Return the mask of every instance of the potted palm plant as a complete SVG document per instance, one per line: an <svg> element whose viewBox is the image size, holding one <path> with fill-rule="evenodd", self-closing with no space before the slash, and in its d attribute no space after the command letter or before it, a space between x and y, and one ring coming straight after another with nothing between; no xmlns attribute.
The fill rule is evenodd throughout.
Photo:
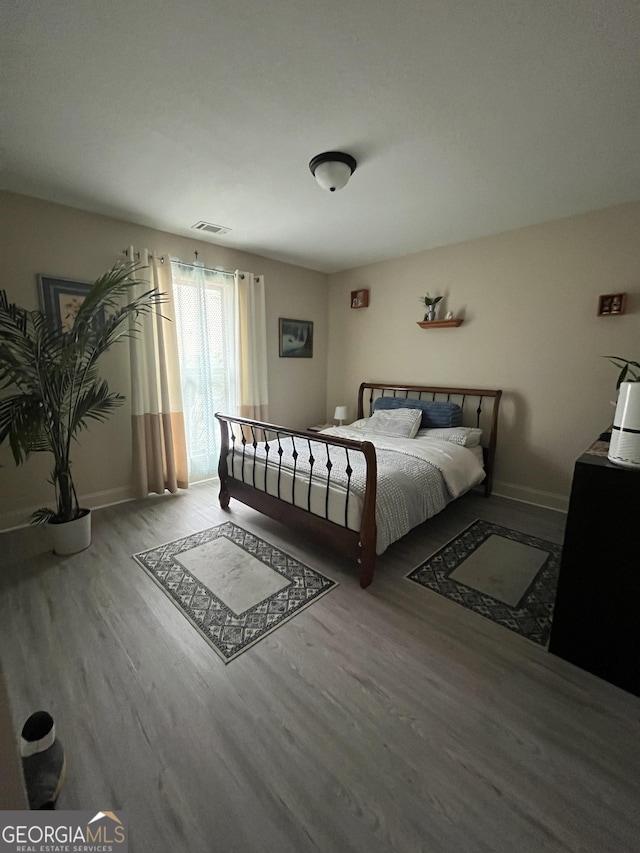
<svg viewBox="0 0 640 853"><path fill-rule="evenodd" d="M610 361L620 369L616 386L618 394L608 455L609 460L616 464L631 468L640 469L640 363L615 356L606 356Z"/></svg>
<svg viewBox="0 0 640 853"><path fill-rule="evenodd" d="M53 461L50 482L55 487L56 507L39 509L30 517L33 523L50 523L56 553L74 553L89 546L91 541L90 510L80 507L72 473L72 448L80 433L92 420L102 422L126 399L120 394L111 392L108 383L98 375L97 361L112 345L136 333L139 328L137 321L141 316L156 311L159 304L165 300L164 295L152 289L136 295L131 289L142 283L134 277L140 266L133 263L121 263L116 265L95 281L77 312L71 328L53 327L50 319L41 310L29 311L8 302L5 291L0 292L0 437L0 446L8 440L16 465L22 464L35 452L52 453Z"/></svg>

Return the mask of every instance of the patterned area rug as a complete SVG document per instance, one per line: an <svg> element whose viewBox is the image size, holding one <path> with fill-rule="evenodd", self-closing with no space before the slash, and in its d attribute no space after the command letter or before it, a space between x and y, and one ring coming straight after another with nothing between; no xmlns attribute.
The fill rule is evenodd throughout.
<svg viewBox="0 0 640 853"><path fill-rule="evenodd" d="M133 556L174 602L226 663L233 659L336 586L335 582L235 524L227 522L220 525L165 544Z"/></svg>
<svg viewBox="0 0 640 853"><path fill-rule="evenodd" d="M442 595L541 645L545 645L549 637L559 572L561 546L487 521L477 520L422 564L407 575L408 579Z"/></svg>

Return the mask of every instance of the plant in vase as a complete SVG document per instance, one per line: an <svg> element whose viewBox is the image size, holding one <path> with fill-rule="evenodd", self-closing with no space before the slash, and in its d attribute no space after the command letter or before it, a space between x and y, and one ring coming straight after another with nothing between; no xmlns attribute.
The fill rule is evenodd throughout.
<svg viewBox="0 0 640 853"><path fill-rule="evenodd" d="M423 297L419 297L420 301L424 304L427 310L424 316L424 321L431 321L435 320L436 314L436 307L443 297L439 296L432 298L428 293Z"/></svg>
<svg viewBox="0 0 640 853"><path fill-rule="evenodd" d="M35 452L51 453L54 461L49 482L55 487L56 507L39 509L30 517L33 523L49 522L58 529L87 517L90 511L80 507L73 479L71 458L73 443L92 420L102 422L125 401L123 396L110 391L108 383L98 375L97 366L98 359L115 343L136 334L138 317L157 311L157 306L166 300L165 295L151 289L130 298L131 289L142 283L134 277L140 266L134 263L122 263L114 266L94 283L78 310L71 328L54 327L42 311L29 311L8 302L5 291L0 291L0 392L7 391L0 399L0 446L7 439L17 466L22 464ZM85 548L90 544L90 515L81 537ZM63 550L53 545L57 553L74 553ZM64 541L64 533L58 530L59 541Z"/></svg>
<svg viewBox="0 0 640 853"><path fill-rule="evenodd" d="M606 356L620 371L617 381L618 396L612 429L608 457L610 461L626 467L640 469L640 363L615 356Z"/></svg>
<svg viewBox="0 0 640 853"><path fill-rule="evenodd" d="M626 381L631 382L640 382L640 362L632 361L616 356L606 356L615 366L621 368L620 373L617 380L616 389L619 389L622 382Z"/></svg>

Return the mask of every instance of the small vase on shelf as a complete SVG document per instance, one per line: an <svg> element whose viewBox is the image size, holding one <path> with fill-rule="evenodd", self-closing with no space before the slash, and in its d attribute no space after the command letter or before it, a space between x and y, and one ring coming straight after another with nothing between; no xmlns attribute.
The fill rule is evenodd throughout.
<svg viewBox="0 0 640 853"><path fill-rule="evenodd" d="M427 312L424 316L424 322L428 322L436 320L436 306L429 306Z"/></svg>

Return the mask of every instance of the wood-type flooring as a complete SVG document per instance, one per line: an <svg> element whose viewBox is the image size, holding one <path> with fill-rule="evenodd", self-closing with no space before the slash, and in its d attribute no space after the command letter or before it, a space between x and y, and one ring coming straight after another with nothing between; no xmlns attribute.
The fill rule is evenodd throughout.
<svg viewBox="0 0 640 853"><path fill-rule="evenodd" d="M431 853L557 851L638 851L640 847L640 700L558 658L528 640L405 579L404 575L478 517L561 543L565 516L499 498L468 494L380 556L372 585L363 591L349 561L233 501L230 514L218 509L216 483L197 485L187 492L117 505L94 512L92 548L74 557L57 557L47 549L46 530L30 528L0 534L0 654L17 732L28 714L43 708L53 715L69 762L58 809L125 810L133 853L308 853ZM339 582L338 587L226 666L130 555L227 520L237 522Z"/></svg>

